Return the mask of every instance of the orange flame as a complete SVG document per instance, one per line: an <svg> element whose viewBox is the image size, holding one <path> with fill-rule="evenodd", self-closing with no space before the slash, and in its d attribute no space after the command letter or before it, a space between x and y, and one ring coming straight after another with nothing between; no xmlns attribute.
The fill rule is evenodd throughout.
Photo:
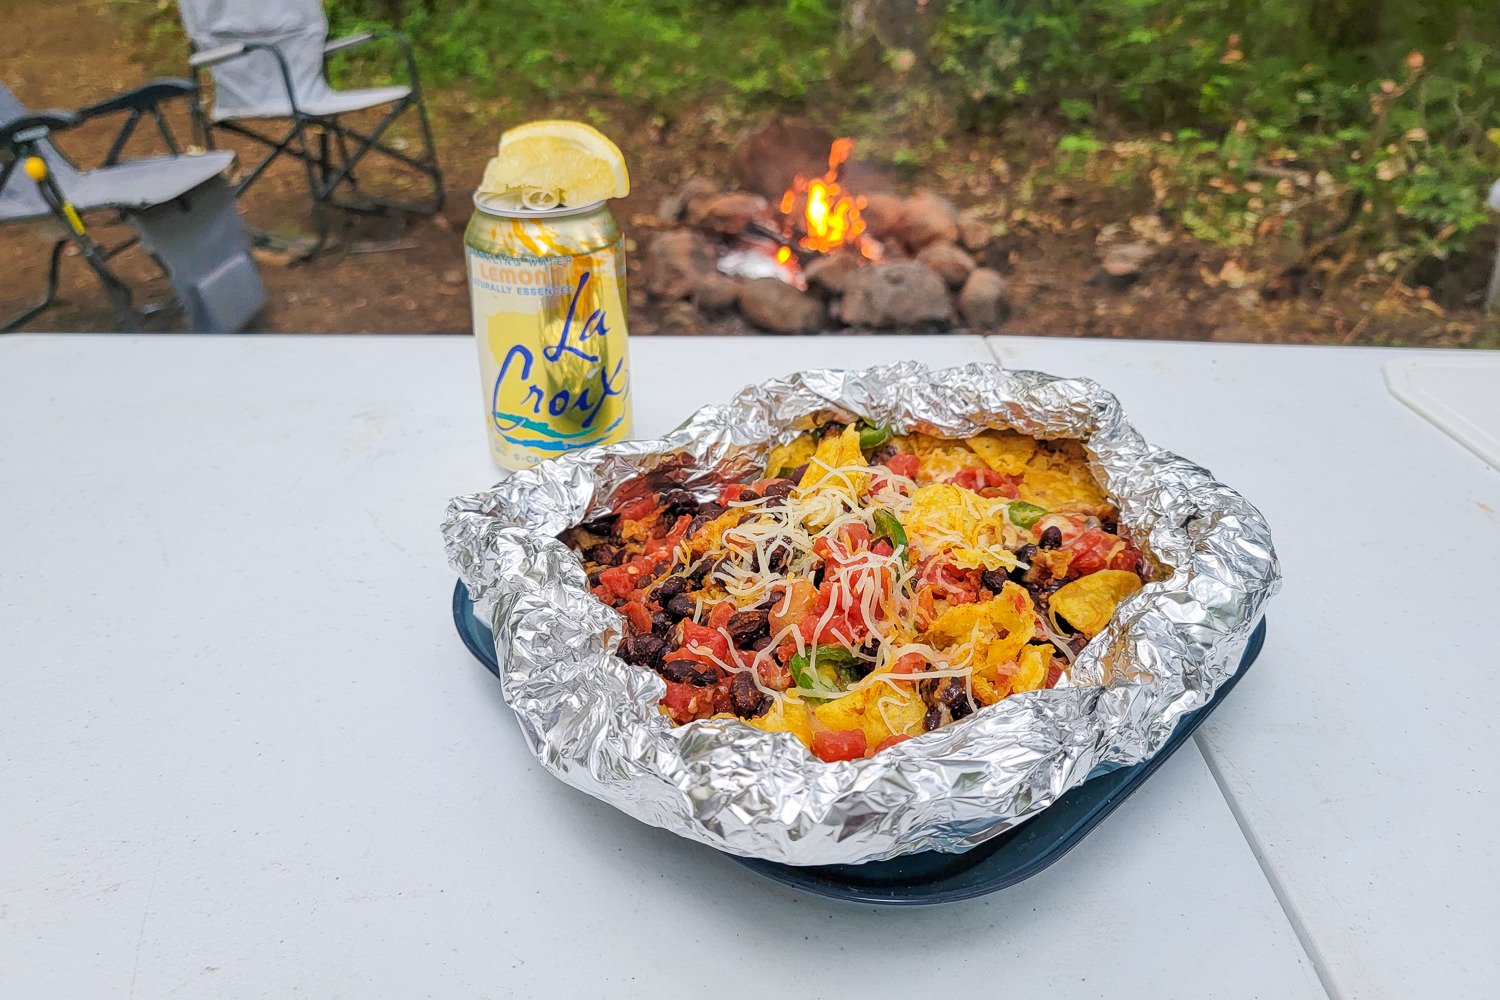
<svg viewBox="0 0 1500 1000"><path fill-rule="evenodd" d="M828 169L822 178L810 179L797 175L782 197L780 207L784 220L784 233L789 239L802 232L798 245L809 250L825 253L846 246L857 247L864 256L875 259L879 256L878 244L863 235L866 227L860 213L867 203L863 196L850 196L838 182L839 172L852 153L854 141L847 137L839 137L831 145L828 158ZM800 219L797 209L801 202Z"/></svg>

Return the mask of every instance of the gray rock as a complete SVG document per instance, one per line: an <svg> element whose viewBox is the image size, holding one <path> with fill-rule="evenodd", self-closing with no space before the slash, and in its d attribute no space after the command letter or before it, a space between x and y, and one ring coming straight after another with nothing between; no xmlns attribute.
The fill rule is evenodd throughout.
<svg viewBox="0 0 1500 1000"><path fill-rule="evenodd" d="M694 176L685 180L673 193L662 199L657 208L656 216L661 222L674 223L682 221L689 206L698 200L719 195L721 189L716 183L704 177Z"/></svg>
<svg viewBox="0 0 1500 1000"><path fill-rule="evenodd" d="M896 236L901 226L905 202L896 195L880 192L865 194L866 204L860 210L861 216L866 225L866 233L874 239L883 240Z"/></svg>
<svg viewBox="0 0 1500 1000"><path fill-rule="evenodd" d="M994 238L993 223L976 208L969 208L959 214L957 222L960 243L965 249L976 253L984 249Z"/></svg>
<svg viewBox="0 0 1500 1000"><path fill-rule="evenodd" d="M740 286L738 300L742 313L753 324L762 329L779 333L815 333L822 329L827 321L823 304L816 298L775 278L766 277L752 280Z"/></svg>
<svg viewBox="0 0 1500 1000"><path fill-rule="evenodd" d="M932 192L922 191L908 198L904 203L899 231L900 238L913 253L932 243L941 241L952 243L958 240L957 213L951 203Z"/></svg>
<svg viewBox="0 0 1500 1000"><path fill-rule="evenodd" d="M721 314L730 310L735 306L738 294L738 286L736 282L723 274L715 273L703 276L694 287L692 300L699 310L707 314Z"/></svg>
<svg viewBox="0 0 1500 1000"><path fill-rule="evenodd" d="M647 288L655 297L672 300L689 298L699 280L705 275L715 273L717 255L708 239L696 231L685 229L678 229L659 233L649 244L644 255L644 268Z"/></svg>
<svg viewBox="0 0 1500 1000"><path fill-rule="evenodd" d="M752 219L768 217L769 207L766 199L750 192L738 191L697 198L686 206L685 219L691 225L729 235L740 234Z"/></svg>
<svg viewBox="0 0 1500 1000"><path fill-rule="evenodd" d="M762 127L746 134L737 144L732 155L732 169L742 188L773 200L779 199L798 174L808 177L820 177L826 170L833 133L807 122L775 116Z"/></svg>
<svg viewBox="0 0 1500 1000"><path fill-rule="evenodd" d="M1155 249L1152 245L1142 242L1114 244L1105 248L1100 256L1101 266L1105 274L1116 283L1127 284L1139 277L1143 267L1155 255Z"/></svg>
<svg viewBox="0 0 1500 1000"><path fill-rule="evenodd" d="M978 268L970 273L958 296L958 309L966 325L973 330L990 330L998 328L1008 313L1008 307L1005 299L1006 287L1003 277L996 271L986 268Z"/></svg>
<svg viewBox="0 0 1500 1000"><path fill-rule="evenodd" d="M935 272L951 289L960 287L977 266L974 258L954 244L945 242L937 242L929 244L916 254L915 259Z"/></svg>
<svg viewBox="0 0 1500 1000"><path fill-rule="evenodd" d="M821 292L827 297L837 297L843 294L856 272L866 265L858 254L849 252L820 255L809 262L803 270L809 288Z"/></svg>
<svg viewBox="0 0 1500 1000"><path fill-rule="evenodd" d="M840 305L840 318L848 325L886 329L900 327L921 327L945 326L953 320L952 307L943 281L925 265L910 260L868 266L860 269L851 279Z"/></svg>

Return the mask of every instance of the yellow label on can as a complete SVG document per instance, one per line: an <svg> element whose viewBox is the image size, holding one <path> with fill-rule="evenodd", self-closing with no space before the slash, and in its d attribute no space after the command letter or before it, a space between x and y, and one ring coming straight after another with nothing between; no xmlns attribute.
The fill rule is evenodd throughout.
<svg viewBox="0 0 1500 1000"><path fill-rule="evenodd" d="M490 451L498 465L517 470L576 449L621 441L631 434L627 337L623 296L624 262L617 245L578 255L537 257L497 254L466 245L474 323L483 385L487 397Z"/></svg>

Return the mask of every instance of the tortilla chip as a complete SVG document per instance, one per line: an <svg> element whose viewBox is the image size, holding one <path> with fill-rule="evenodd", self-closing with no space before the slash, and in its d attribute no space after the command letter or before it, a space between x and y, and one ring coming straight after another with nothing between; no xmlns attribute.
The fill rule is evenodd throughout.
<svg viewBox="0 0 1500 1000"><path fill-rule="evenodd" d="M969 439L966 444L994 471L1003 475L1015 476L1024 473L1028 463L1038 448L1035 439L1012 430L989 430Z"/></svg>
<svg viewBox="0 0 1500 1000"><path fill-rule="evenodd" d="M775 476L784 469L795 469L809 462L815 451L815 443L810 433L804 433L785 444L777 446L770 451L767 461L766 472L767 476Z"/></svg>
<svg viewBox="0 0 1500 1000"><path fill-rule="evenodd" d="M1063 618L1090 639L1105 628L1120 603L1143 586L1140 578L1129 570L1101 570L1064 585L1051 596L1049 606L1052 613Z"/></svg>
<svg viewBox="0 0 1500 1000"><path fill-rule="evenodd" d="M909 539L916 550L927 555L947 555L963 568L1010 569L1016 565L1016 558L1005 542L1016 541L1015 530L1006 519L1007 500L982 497L970 490L950 484L931 484L919 488L912 496L912 505L905 518L904 525Z"/></svg>

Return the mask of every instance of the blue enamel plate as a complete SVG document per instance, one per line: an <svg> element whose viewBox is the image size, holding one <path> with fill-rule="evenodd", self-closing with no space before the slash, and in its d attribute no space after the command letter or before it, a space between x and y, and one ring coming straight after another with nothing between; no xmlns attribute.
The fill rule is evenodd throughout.
<svg viewBox="0 0 1500 1000"><path fill-rule="evenodd" d="M961 854L923 852L889 860L861 864L799 867L731 855L724 856L776 882L819 895L847 901L899 906L927 905L960 900L995 892L1037 874L1067 853L1156 771L1227 697L1262 650L1266 629L1263 619L1253 632L1235 674L1226 680L1209 704L1183 717L1162 749L1148 761L1089 779L1023 824ZM453 596L453 613L458 632L470 652L493 673L499 674L491 632L474 616L467 588L459 581Z"/></svg>

